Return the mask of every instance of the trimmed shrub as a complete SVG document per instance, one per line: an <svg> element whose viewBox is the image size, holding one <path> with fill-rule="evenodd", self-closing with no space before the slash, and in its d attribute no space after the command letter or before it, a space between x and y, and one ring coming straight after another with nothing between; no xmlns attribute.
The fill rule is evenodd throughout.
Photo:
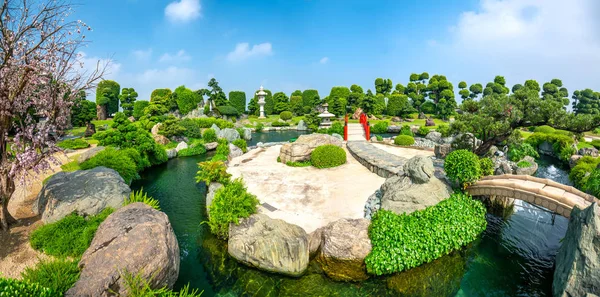
<svg viewBox="0 0 600 297"><path fill-rule="evenodd" d="M525 142L531 144L534 148L539 149L539 147L543 142L547 142L553 144L553 149L556 155L564 162L568 162L571 156L575 153L575 149L571 148L574 143L573 138L568 136L557 134L533 133Z"/></svg>
<svg viewBox="0 0 600 297"><path fill-rule="evenodd" d="M170 117L166 120L160 125L158 133L168 138L175 136L180 136L184 135L185 131L185 128L179 124L180 121L174 117Z"/></svg>
<svg viewBox="0 0 600 297"><path fill-rule="evenodd" d="M585 156L578 160L576 166L573 167L569 174L570 181L571 180L577 188L585 190L585 188L588 182L590 177L589 173L593 172L600 163L600 158L594 158L590 156Z"/></svg>
<svg viewBox="0 0 600 297"><path fill-rule="evenodd" d="M290 124L286 122L279 121L275 121L271 123L271 126L274 127L285 127L290 126Z"/></svg>
<svg viewBox="0 0 600 297"><path fill-rule="evenodd" d="M68 139L57 143L57 146L63 149L70 149L74 150L86 148L90 146L88 142L81 138L76 138L78 139Z"/></svg>
<svg viewBox="0 0 600 297"><path fill-rule="evenodd" d="M136 149L132 148L127 148L129 149L124 149L119 151L120 153L129 157L136 165L136 169L138 172L143 170L143 169L151 166L151 165L148 159L142 157L141 155Z"/></svg>
<svg viewBox="0 0 600 297"><path fill-rule="evenodd" d="M245 113L246 109L246 96L245 92L241 91L231 91L229 94L229 101L230 103L240 114Z"/></svg>
<svg viewBox="0 0 600 297"><path fill-rule="evenodd" d="M107 208L97 215L86 218L73 214L69 215L62 219L56 222L44 225L33 231L30 238L30 243L33 248L49 255L61 257L67 256L72 257L80 257L90 245L93 238L98 227L114 210Z"/></svg>
<svg viewBox="0 0 600 297"><path fill-rule="evenodd" d="M543 125L545 126L540 126L535 128L533 131L533 132L542 133L551 134L555 132L556 130L553 128L549 126Z"/></svg>
<svg viewBox="0 0 600 297"><path fill-rule="evenodd" d="M371 133L380 134L387 133L388 129L389 123L388 121L379 121L381 122L377 122L374 126L372 126L370 131Z"/></svg>
<svg viewBox="0 0 600 297"><path fill-rule="evenodd" d="M414 137L414 133L412 131L409 125L403 125L401 129L399 134L402 135L404 135Z"/></svg>
<svg viewBox="0 0 600 297"><path fill-rule="evenodd" d="M258 199L247 191L241 179L237 179L226 184L216 192L213 200L208 209L210 216L208 224L212 233L222 239L227 239L230 223L239 224L239 219L248 217L256 212L256 207L259 202Z"/></svg>
<svg viewBox="0 0 600 297"><path fill-rule="evenodd" d="M532 164L530 162L526 161L523 160L523 161L518 162L517 165L520 168L527 168L531 166Z"/></svg>
<svg viewBox="0 0 600 297"><path fill-rule="evenodd" d="M264 125L262 123L258 123L255 128L255 131L258 132L262 132L264 128Z"/></svg>
<svg viewBox="0 0 600 297"><path fill-rule="evenodd" d="M404 135L399 135L394 139L394 143L397 145L406 146L410 146L414 144L415 142L414 138L412 136Z"/></svg>
<svg viewBox="0 0 600 297"><path fill-rule="evenodd" d="M424 126L420 126L416 134L419 136L425 137L430 131L430 129Z"/></svg>
<svg viewBox="0 0 600 297"><path fill-rule="evenodd" d="M344 132L344 125L340 122L337 121L332 123L331 127L327 129L327 134L329 134L330 135L335 133L339 135L343 136Z"/></svg>
<svg viewBox="0 0 600 297"><path fill-rule="evenodd" d="M590 176L589 176L584 188L587 192L599 198L600 198L600 169L596 167L592 172Z"/></svg>
<svg viewBox="0 0 600 297"><path fill-rule="evenodd" d="M227 167L225 166L224 162L220 161L206 161L198 163L199 170L196 174L195 178L197 183L204 182L207 186L212 182L217 182L223 184L229 183L231 175L226 171Z"/></svg>
<svg viewBox="0 0 600 297"><path fill-rule="evenodd" d="M293 116L291 112L289 111L284 111L280 113L280 119L286 121L292 119Z"/></svg>
<svg viewBox="0 0 600 297"><path fill-rule="evenodd" d="M178 152L178 156L183 157L202 155L206 153L206 149L204 145L202 144L195 144L185 149L181 150Z"/></svg>
<svg viewBox="0 0 600 297"><path fill-rule="evenodd" d="M63 296L66 291L72 287L79 278L80 272L78 265L79 260L56 259L58 260L46 261L42 261L33 268L27 267L22 274L23 280L30 283L36 283L50 289L54 294L54 296ZM15 297L19 295L11 295ZM28 295L32 297L36 295Z"/></svg>
<svg viewBox="0 0 600 297"><path fill-rule="evenodd" d="M190 119L184 119L179 122L179 125L182 127L186 129L183 133L184 136L190 138L200 138L202 137L200 127L196 120Z"/></svg>
<svg viewBox="0 0 600 297"><path fill-rule="evenodd" d="M593 132L594 134L599 135L600 135L600 127L599 127L593 130Z"/></svg>
<svg viewBox="0 0 600 297"><path fill-rule="evenodd" d="M477 181L482 175L479 159L477 155L467 150L457 150L449 153L445 160L444 168L448 177L452 181L457 181L462 188L473 182Z"/></svg>
<svg viewBox="0 0 600 297"><path fill-rule="evenodd" d="M198 94L189 89L182 85L176 88L172 96L176 99L177 106L179 110L182 115L186 115L187 114L198 107L198 103L202 102L202 97Z"/></svg>
<svg viewBox="0 0 600 297"><path fill-rule="evenodd" d="M528 143L523 143L521 144L516 146L512 146L510 147L508 152L508 156L510 160L515 162L523 159L524 157L529 156L535 158L539 158L539 155L535 148L530 144Z"/></svg>
<svg viewBox="0 0 600 297"><path fill-rule="evenodd" d="M19 280L8 278L0 278L0 293L2 296L13 297L11 296L20 297L30 296L43 297L54 297L58 295L50 289L43 286L37 283L33 283L23 280Z"/></svg>
<svg viewBox="0 0 600 297"><path fill-rule="evenodd" d="M493 175L494 173L494 165L493 161L489 158L481 158L479 161L482 176L486 176Z"/></svg>
<svg viewBox="0 0 600 297"><path fill-rule="evenodd" d="M323 145L315 148L311 154L311 162L314 167L321 168L327 168L336 167L346 163L346 153L344 149L340 147L333 145Z"/></svg>
<svg viewBox="0 0 600 297"><path fill-rule="evenodd" d="M135 101L134 106L133 113L133 117L137 120L139 120L143 115L144 117L144 111L147 106L148 108L148 106L150 102L148 101L138 100L140 101Z"/></svg>
<svg viewBox="0 0 600 297"><path fill-rule="evenodd" d="M247 142L243 139L238 139L234 141L231 143L239 148L245 153L247 152Z"/></svg>
<svg viewBox="0 0 600 297"><path fill-rule="evenodd" d="M444 124L440 124L435 130L443 135L441 136L444 137L449 137L451 135L451 131L449 126Z"/></svg>
<svg viewBox="0 0 600 297"><path fill-rule="evenodd" d="M369 227L369 235L372 245L372 251L365 259L366 266L369 273L380 275L396 273L430 262L464 246L476 239L480 233L485 230L487 223L485 218L486 210L482 203L464 194L454 194L449 198L435 205L409 214L398 215L388 210L379 210L374 216Z"/></svg>
<svg viewBox="0 0 600 297"><path fill-rule="evenodd" d="M160 207L159 201L151 197L147 197L147 193L143 192L143 188L137 191L132 191L129 197L124 199L126 200L123 202L123 206L125 206L133 203L140 202L145 204L159 211L161 210Z"/></svg>
<svg viewBox="0 0 600 297"><path fill-rule="evenodd" d="M210 128L214 124L221 129L228 128L234 128L234 124L233 123L226 120L214 118L215 117L208 117L206 118L199 118L193 119L198 125L201 128ZM208 103L207 105L204 106L208 106Z"/></svg>
<svg viewBox="0 0 600 297"><path fill-rule="evenodd" d="M107 148L90 159L80 164L80 168L83 170L88 170L100 166L102 166L113 169L118 172L127 184L131 183L133 179L138 177L137 170L137 166L135 162L127 155L121 152L109 147Z"/></svg>
<svg viewBox="0 0 600 297"><path fill-rule="evenodd" d="M215 142L217 141L217 137L216 132L214 129L210 128L203 132L202 137L206 144L207 143Z"/></svg>
<svg viewBox="0 0 600 297"><path fill-rule="evenodd" d="M227 116L238 116L239 114L238 110L234 107L229 105L225 105L223 106L218 106L217 109L219 113L219 114Z"/></svg>

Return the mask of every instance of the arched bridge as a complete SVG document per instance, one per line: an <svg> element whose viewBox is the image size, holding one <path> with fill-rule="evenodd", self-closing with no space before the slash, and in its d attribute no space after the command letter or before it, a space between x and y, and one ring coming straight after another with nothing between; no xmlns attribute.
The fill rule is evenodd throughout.
<svg viewBox="0 0 600 297"><path fill-rule="evenodd" d="M546 208L569 219L572 208L576 205L581 209L585 208L595 202L600 204L600 200L573 187L558 183L552 180L534 177L527 175L500 175L496 176L487 176L467 188L467 192L474 196L495 196L515 198L538 206Z"/></svg>

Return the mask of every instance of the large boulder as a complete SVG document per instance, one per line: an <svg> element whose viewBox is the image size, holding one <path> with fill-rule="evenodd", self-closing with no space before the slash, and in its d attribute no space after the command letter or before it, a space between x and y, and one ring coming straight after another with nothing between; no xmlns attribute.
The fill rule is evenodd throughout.
<svg viewBox="0 0 600 297"><path fill-rule="evenodd" d="M445 158L452 150L451 144L439 144L434 146L434 153L436 157L437 158L441 159L445 159Z"/></svg>
<svg viewBox="0 0 600 297"><path fill-rule="evenodd" d="M232 142L238 139L240 139L240 135L238 131L236 129L230 128L224 128L226 129L222 129L218 135L220 138L224 138L225 139L229 142Z"/></svg>
<svg viewBox="0 0 600 297"><path fill-rule="evenodd" d="M529 156L527 156L522 160L516 163L518 164L516 165L514 170L515 174L520 175L533 175L537 172L538 168L538 164L536 163L534 158ZM517 165L522 161L524 161L530 164L530 166L526 167L520 167Z"/></svg>
<svg viewBox="0 0 600 297"><path fill-rule="evenodd" d="M442 135L440 132L432 131L427 134L425 138L432 141L436 143L442 143Z"/></svg>
<svg viewBox="0 0 600 297"><path fill-rule="evenodd" d="M183 142L178 143L177 147L174 149L178 152L180 151L188 148L188 144L186 142L182 141Z"/></svg>
<svg viewBox="0 0 600 297"><path fill-rule="evenodd" d="M96 129L95 124L94 124L90 122L88 124L87 122L85 133L84 131L84 136L87 137L91 137L96 133Z"/></svg>
<svg viewBox="0 0 600 297"><path fill-rule="evenodd" d="M352 119L360 119L360 116L363 112L362 108L357 108L353 114L352 117Z"/></svg>
<svg viewBox="0 0 600 297"><path fill-rule="evenodd" d="M304 120L300 120L297 125L296 130L301 131L307 131L308 129L308 128Z"/></svg>
<svg viewBox="0 0 600 297"><path fill-rule="evenodd" d="M420 156L412 158L405 166L404 170L410 169L403 174L405 175L396 175L387 179L381 187L382 198L381 199L381 208L392 211L397 214L407 213L408 214L436 204L449 197L453 191L450 186L433 175L433 164L432 159Z"/></svg>
<svg viewBox="0 0 600 297"><path fill-rule="evenodd" d="M162 135L154 135L153 138L157 144L166 145L170 143L170 140L166 137Z"/></svg>
<svg viewBox="0 0 600 297"><path fill-rule="evenodd" d="M41 218L44 223L51 223L57 221L74 212L82 216L87 216L96 215L106 208L110 207L116 209L121 207L125 198L129 196L131 191L120 175L115 170L104 167L98 167L88 170L83 170L72 172L59 172L53 175L42 188L34 203L33 210L34 214L41 214Z"/></svg>
<svg viewBox="0 0 600 297"><path fill-rule="evenodd" d="M211 129L213 129L218 137L220 137L221 129L215 124L214 123L211 127Z"/></svg>
<svg viewBox="0 0 600 297"><path fill-rule="evenodd" d="M364 261L365 257L371 252L372 247L368 232L370 221L366 219L341 219L331 223L320 232L321 240L319 252L317 260L324 272L331 278L338 281L361 281L369 278Z"/></svg>
<svg viewBox="0 0 600 297"><path fill-rule="evenodd" d="M331 136L335 137L342 141L343 141L343 136L340 135L336 133L332 133Z"/></svg>
<svg viewBox="0 0 600 297"><path fill-rule="evenodd" d="M578 161L584 156L580 155L572 155L569 160L569 165L571 169L576 166Z"/></svg>
<svg viewBox="0 0 600 297"><path fill-rule="evenodd" d="M229 142L228 148L229 146L229 152L228 159L230 160L232 159L243 155L243 151L238 147L230 143Z"/></svg>
<svg viewBox="0 0 600 297"><path fill-rule="evenodd" d="M210 219L209 207L211 204L218 189L222 188L223 184L215 182L211 182L208 186L206 198L206 209L207 215Z"/></svg>
<svg viewBox="0 0 600 297"><path fill-rule="evenodd" d="M307 135L301 135L294 143L287 143L283 145L280 151L280 158L282 163L284 164L288 162L297 162L310 160L310 156L312 152L316 147L324 145L334 145L342 147L343 141L338 138L325 134L309 134Z"/></svg>
<svg viewBox="0 0 600 297"><path fill-rule="evenodd" d="M218 142L210 142L212 143L208 143L204 144L206 150L208 151L215 150L217 148L218 144Z"/></svg>
<svg viewBox="0 0 600 297"><path fill-rule="evenodd" d="M243 139L247 141L250 141L252 138L252 130L249 128L243 128L244 133L243 134Z"/></svg>
<svg viewBox="0 0 600 297"><path fill-rule="evenodd" d="M106 149L102 146L96 146L98 147L91 148L84 152L79 155L78 159L78 163L80 164L90 159L96 155Z"/></svg>
<svg viewBox="0 0 600 297"><path fill-rule="evenodd" d="M159 128L160 130L161 123L159 123L155 124L151 129L151 133L153 137L154 136L160 135L159 132Z"/></svg>
<svg viewBox="0 0 600 297"><path fill-rule="evenodd" d="M309 263L309 245L308 236L304 230L300 227L278 219L272 219L265 215L261 214L254 214L247 218L240 220L239 224L230 224L229 231L228 252L232 257L245 264L252 267L271 272L292 276L301 276L306 270Z"/></svg>
<svg viewBox="0 0 600 297"><path fill-rule="evenodd" d="M552 288L553 296L600 296L600 206L595 203L585 209L581 210L575 206L571 213L567 231L557 254Z"/></svg>
<svg viewBox="0 0 600 297"><path fill-rule="evenodd" d="M577 154L579 155L586 156L591 156L595 158L599 156L599 152L598 149L591 147L593 148L580 148Z"/></svg>
<svg viewBox="0 0 600 297"><path fill-rule="evenodd" d="M425 126L435 126L435 123L433 119L429 118L428 118L425 123Z"/></svg>
<svg viewBox="0 0 600 297"><path fill-rule="evenodd" d="M127 296L126 287L123 273L138 275L149 282L150 287L156 289L164 287L172 288L178 278L180 263L180 253L178 243L171 225L166 214L156 210L142 203L133 203L111 214L99 227L90 246L83 255L79 264L81 274L79 279L72 288L68 290L65 296Z"/></svg>
<svg viewBox="0 0 600 297"><path fill-rule="evenodd" d="M178 152L176 148L172 148L174 149L167 149L166 152L168 159L172 159L176 157L177 157Z"/></svg>

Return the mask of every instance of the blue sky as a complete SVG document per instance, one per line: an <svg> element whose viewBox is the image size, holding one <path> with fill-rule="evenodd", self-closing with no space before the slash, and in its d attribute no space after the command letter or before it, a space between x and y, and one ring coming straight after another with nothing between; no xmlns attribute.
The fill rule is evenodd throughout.
<svg viewBox="0 0 600 297"><path fill-rule="evenodd" d="M248 97L262 84L270 90L290 93L297 89L315 88L324 98L333 86L359 84L365 89L372 89L376 77L390 78L396 83L406 84L410 73L427 71L431 74L444 74L456 85L461 81L487 83L496 75L504 75L510 86L530 78L536 79L542 83L556 77L562 79L569 91L585 88L600 90L600 22L594 14L600 11L600 0L466 0L430 1L280 0L258 1L208 0L105 0L85 2L76 8L74 16L90 25L94 29L87 37L91 42L83 51L89 68L98 60L112 61L107 78L116 80L123 87L134 87L140 95L139 99L146 100L154 88L174 88L183 84L192 89L203 88L213 75L225 91L244 90Z"/></svg>

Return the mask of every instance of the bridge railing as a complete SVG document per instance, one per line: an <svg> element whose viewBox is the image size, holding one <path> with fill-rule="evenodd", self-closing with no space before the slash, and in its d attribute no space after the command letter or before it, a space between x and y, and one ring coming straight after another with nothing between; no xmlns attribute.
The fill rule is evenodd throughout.
<svg viewBox="0 0 600 297"><path fill-rule="evenodd" d="M360 122L362 125L365 133L365 137L367 141L370 140L370 126L368 121L368 117L365 113L361 113L360 118Z"/></svg>
<svg viewBox="0 0 600 297"><path fill-rule="evenodd" d="M347 113L345 116L344 133L344 140L347 141L348 139L348 122L349 118Z"/></svg>

